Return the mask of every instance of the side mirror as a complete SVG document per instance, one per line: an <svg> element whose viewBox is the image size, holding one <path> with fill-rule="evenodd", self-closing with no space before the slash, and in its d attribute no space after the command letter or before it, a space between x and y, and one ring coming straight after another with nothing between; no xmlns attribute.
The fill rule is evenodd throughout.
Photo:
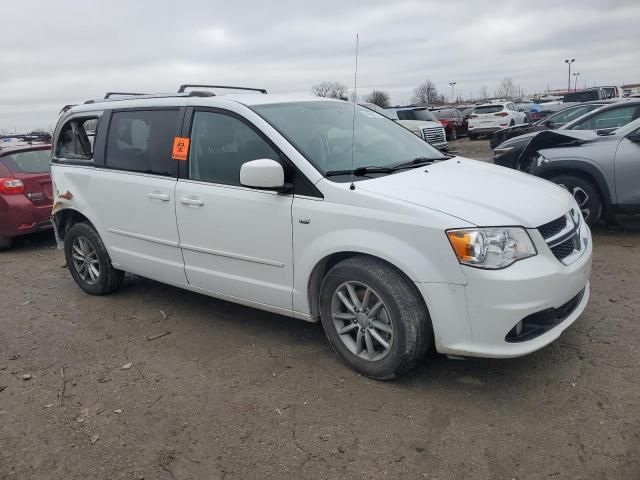
<svg viewBox="0 0 640 480"><path fill-rule="evenodd" d="M280 163L271 159L259 159L243 163L240 170L240 181L241 185L252 188L281 192L285 192L291 188L291 185L285 182L284 175L284 169Z"/></svg>
<svg viewBox="0 0 640 480"><path fill-rule="evenodd" d="M634 143L640 143L640 130L636 130L636 131L628 135L627 136L626 138L630 141Z"/></svg>

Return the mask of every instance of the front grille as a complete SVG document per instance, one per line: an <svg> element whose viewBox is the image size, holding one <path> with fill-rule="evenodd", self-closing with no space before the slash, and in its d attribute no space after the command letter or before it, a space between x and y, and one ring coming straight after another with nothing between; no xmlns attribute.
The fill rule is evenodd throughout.
<svg viewBox="0 0 640 480"><path fill-rule="evenodd" d="M562 260L569 256L575 250L576 246L576 236L573 237L558 245L551 248L552 252L557 259Z"/></svg>
<svg viewBox="0 0 640 480"><path fill-rule="evenodd" d="M433 143L437 144L445 142L445 136L443 128L439 127L435 127L431 128L423 128L422 131L424 138L427 142L431 144Z"/></svg>
<svg viewBox="0 0 640 480"><path fill-rule="evenodd" d="M560 217L539 227L538 230L544 239L553 254L558 260L562 262L576 252L582 249L580 234L581 216L578 211L573 210Z"/></svg>
<svg viewBox="0 0 640 480"><path fill-rule="evenodd" d="M545 240L552 237L560 232L566 227L567 221L566 216L563 216L556 219L537 228Z"/></svg>
<svg viewBox="0 0 640 480"><path fill-rule="evenodd" d="M580 292L564 304L556 308L549 308L529 315L523 319L510 330L505 337L505 342L514 343L528 341L533 339L552 329L566 319L573 313L580 303L586 290L582 289Z"/></svg>

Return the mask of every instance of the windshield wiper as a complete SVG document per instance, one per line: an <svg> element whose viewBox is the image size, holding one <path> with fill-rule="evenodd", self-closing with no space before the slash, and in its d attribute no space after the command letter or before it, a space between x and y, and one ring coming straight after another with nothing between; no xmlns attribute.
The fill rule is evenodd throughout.
<svg viewBox="0 0 640 480"><path fill-rule="evenodd" d="M326 177L332 176L349 175L353 174L355 176L364 176L371 173L391 173L395 171L395 167L387 167L369 166L364 167L359 167L352 170L337 170L327 171L325 174Z"/></svg>
<svg viewBox="0 0 640 480"><path fill-rule="evenodd" d="M447 159L453 157L445 155L441 158L437 158L419 157L413 159L409 161L403 162L392 167L393 172L401 169L410 168L421 166L425 164L430 164L435 162L435 161Z"/></svg>

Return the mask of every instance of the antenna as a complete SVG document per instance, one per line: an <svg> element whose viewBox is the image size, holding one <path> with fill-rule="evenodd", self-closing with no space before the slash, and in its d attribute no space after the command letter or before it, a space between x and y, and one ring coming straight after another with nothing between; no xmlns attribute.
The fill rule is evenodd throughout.
<svg viewBox="0 0 640 480"><path fill-rule="evenodd" d="M358 59L358 52L359 36L360 35L356 34L355 64L354 83L353 106L352 136L351 161L351 179L350 190L355 190L354 177L354 160L355 138L355 124L356 114L357 92L357 81Z"/></svg>

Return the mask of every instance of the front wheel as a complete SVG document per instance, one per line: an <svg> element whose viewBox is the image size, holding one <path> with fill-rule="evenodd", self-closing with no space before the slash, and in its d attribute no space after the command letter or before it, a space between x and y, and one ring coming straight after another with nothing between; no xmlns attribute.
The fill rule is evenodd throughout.
<svg viewBox="0 0 640 480"><path fill-rule="evenodd" d="M113 267L108 253L100 237L93 227L86 223L77 223L71 227L65 236L64 246L66 261L73 278L81 289L92 295L102 295L113 291L120 287L124 278L124 272Z"/></svg>
<svg viewBox="0 0 640 480"><path fill-rule="evenodd" d="M566 189L570 193L572 194L581 211L586 223L591 227L597 223L601 216L603 208L601 197L596 187L589 181L580 177L572 175L561 175L548 179Z"/></svg>
<svg viewBox="0 0 640 480"><path fill-rule="evenodd" d="M320 294L321 321L330 344L347 365L366 376L379 380L393 379L409 370L422 358L433 343L433 333L427 310L414 284L392 267L381 260L362 255L344 260L333 267L323 281Z"/></svg>
<svg viewBox="0 0 640 480"><path fill-rule="evenodd" d="M12 238L10 237L6 237L0 236L0 250L10 249L12 242Z"/></svg>

